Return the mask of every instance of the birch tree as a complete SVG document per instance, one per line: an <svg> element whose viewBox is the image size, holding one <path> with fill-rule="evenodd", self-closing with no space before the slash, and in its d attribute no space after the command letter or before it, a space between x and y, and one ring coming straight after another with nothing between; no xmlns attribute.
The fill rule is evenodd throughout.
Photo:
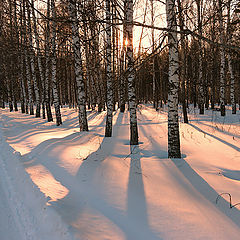
<svg viewBox="0 0 240 240"><path fill-rule="evenodd" d="M19 48L20 68L21 74L20 72L21 96L21 102L22 108L21 106L22 112L23 113L27 113L26 107L27 109L27 104L26 100L27 98L25 86L24 79L24 59L23 48L24 50L23 41L23 14L22 5L22 1L20 1L20 44Z"/></svg>
<svg viewBox="0 0 240 240"><path fill-rule="evenodd" d="M203 59L202 40L200 39L198 39L199 55L199 78L198 76L199 84L199 106L200 114L204 114L204 91L203 68ZM200 0L196 0L197 8L197 18L199 35L202 35L202 1Z"/></svg>
<svg viewBox="0 0 240 240"><path fill-rule="evenodd" d="M50 103L49 94L49 88L51 77L50 72L49 70L51 65L50 52L50 25L49 21L50 15L50 0L47 0L47 18L46 31L45 36L46 34L45 45L45 53L46 61L45 80L45 101L46 105L47 117L48 122L54 121L53 120Z"/></svg>
<svg viewBox="0 0 240 240"><path fill-rule="evenodd" d="M33 50L33 45L32 32L31 13L29 5L29 2L26 3L27 9L28 19L27 24L28 22L28 34L29 42L30 60L31 74L33 81L33 86L35 94L36 102L36 117L40 117L40 99L39 90L37 82L35 66L35 60L34 62L35 55L34 48Z"/></svg>
<svg viewBox="0 0 240 240"><path fill-rule="evenodd" d="M220 106L221 116L225 116L225 49L222 47L220 47ZM220 40L221 43L224 44L224 31L223 22L222 9L223 7L222 0L218 0L218 6L219 22Z"/></svg>
<svg viewBox="0 0 240 240"><path fill-rule="evenodd" d="M127 57L127 71L128 77L127 75L128 83L128 100L129 104L130 120L130 145L138 145L138 129L137 124L136 105L135 84L135 73L134 68L133 47L133 0L125 0L126 2L126 28L127 48L126 59Z"/></svg>
<svg viewBox="0 0 240 240"><path fill-rule="evenodd" d="M106 0L106 68L107 88L107 115L106 120L105 137L111 137L112 135L112 124L113 102L113 89L112 84L113 86L112 79L112 70L111 51L111 24L110 5L110 0Z"/></svg>
<svg viewBox="0 0 240 240"><path fill-rule="evenodd" d="M7 91L9 107L10 112L14 111L13 110L13 105L14 101L13 97L13 78L14 80L13 71L13 54L15 50L14 48L13 37L13 26L12 5L12 1L9 1L9 12L10 30L10 53L8 58L10 59L8 66L6 66L6 61L5 64L6 74L5 74L7 82Z"/></svg>
<svg viewBox="0 0 240 240"><path fill-rule="evenodd" d="M153 97L153 105L156 110L158 109L158 105L156 97L156 87L155 70L155 57L153 54L152 67L152 85L153 93L152 91ZM155 48L155 44L154 27L154 7L153 0L151 0L151 17L152 33L152 53L154 52Z"/></svg>
<svg viewBox="0 0 240 240"><path fill-rule="evenodd" d="M27 102L27 106L29 104L30 111L30 115L34 115L33 97L31 82L31 74L29 64L28 51L28 43L26 25L26 2L27 1L23 0L23 17L24 39L24 57L26 70L27 86L28 92L28 96L29 102ZM28 112L27 108L26 111L27 112Z"/></svg>
<svg viewBox="0 0 240 240"><path fill-rule="evenodd" d="M76 1L74 0L70 0L69 3L69 9L72 25L72 42L74 55L75 67L75 72L76 80L78 95L78 99L79 117L79 121L80 131L88 131L87 115L86 110L86 102L85 89L83 76L82 63L81 48L80 44L79 29L77 16L76 5Z"/></svg>
<svg viewBox="0 0 240 240"><path fill-rule="evenodd" d="M176 16L175 7L175 0L167 0L166 3L167 22L167 26L169 30L168 34L169 56L169 81L168 104L168 158L181 158L180 145L179 127L178 116L178 99L179 71L179 67L178 46L178 42L176 30L177 30Z"/></svg>
<svg viewBox="0 0 240 240"><path fill-rule="evenodd" d="M126 60L127 42L128 44L127 35L126 27L127 25L125 20L123 23L122 46L122 50L121 50L119 74L120 75L119 80L119 98L120 112L124 112L125 110L125 101L126 103L125 94L125 88L126 76L125 72L126 68ZM125 0L124 3L124 18L126 21L127 17L126 15L127 13L127 0Z"/></svg>
<svg viewBox="0 0 240 240"><path fill-rule="evenodd" d="M228 50L227 54L228 64L228 68L230 76L230 97L232 108L232 114L236 114L236 109L235 92L235 77L233 72L232 59L231 54ZM230 41L232 37L231 21L230 17L231 7L231 0L228 0L227 5L227 41L229 45L230 43Z"/></svg>
<svg viewBox="0 0 240 240"><path fill-rule="evenodd" d="M120 59L119 78L119 98L120 112L124 112L125 110L125 76L124 72L125 68L125 53L126 53L124 41L123 39L123 45L121 53Z"/></svg>
<svg viewBox="0 0 240 240"><path fill-rule="evenodd" d="M57 86L56 69L57 62L56 49L56 15L55 0L51 0L51 9L53 21L52 24L52 47L51 51L52 63L52 73L51 78L52 76L53 92L53 101L55 109L56 121L56 125L58 126L62 124L62 121L60 107L59 94Z"/></svg>
<svg viewBox="0 0 240 240"><path fill-rule="evenodd" d="M186 66L187 68L186 59L186 39L183 33L184 29L184 24L183 11L182 2L179 0L176 2L178 3L179 21L181 33L181 39L180 37L181 43L181 70L179 74L180 74L181 82L182 86L181 87L181 98L183 115L184 119L184 123L188 123L187 109L186 102L186 79L187 71Z"/></svg>
<svg viewBox="0 0 240 240"><path fill-rule="evenodd" d="M44 105L45 91L44 80L43 69L41 60L40 49L40 42L39 35L37 27L37 22L35 14L34 3L34 1L32 0L31 4L32 6L32 12L33 24L35 39L37 51L37 63L39 71L40 78L40 82L42 86L42 110L43 118L45 118L45 103ZM39 107L38 105L37 108L39 112L35 114L39 116L40 116L40 98L38 94Z"/></svg>

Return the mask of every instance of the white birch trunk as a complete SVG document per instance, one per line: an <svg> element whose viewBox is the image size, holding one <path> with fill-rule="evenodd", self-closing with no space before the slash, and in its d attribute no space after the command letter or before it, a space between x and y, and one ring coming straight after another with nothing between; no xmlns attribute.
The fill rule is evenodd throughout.
<svg viewBox="0 0 240 240"><path fill-rule="evenodd" d="M113 104L113 89L112 84L113 86L112 79L112 70L111 51L111 31L110 4L110 0L106 0L106 46L106 68L107 88L107 116L106 120L105 137L111 137L112 135L112 122Z"/></svg>
<svg viewBox="0 0 240 240"><path fill-rule="evenodd" d="M58 126L62 124L62 121L60 107L59 95L57 86L56 71L57 60L56 51L56 13L55 4L55 0L51 0L51 9L53 21L52 24L52 56L51 54L52 60L52 76L53 94L53 103L55 108L56 120L56 125Z"/></svg>
<svg viewBox="0 0 240 240"><path fill-rule="evenodd" d="M130 145L138 145L138 133L137 122L136 105L135 84L135 73L134 69L133 48L133 23L132 25L133 19L133 0L126 0L126 9L127 7L126 16L126 36L128 41L127 50L126 57L127 55L127 62L128 82L128 99L129 103L130 121Z"/></svg>
<svg viewBox="0 0 240 240"><path fill-rule="evenodd" d="M11 88L10 90L11 79L9 77L9 71L7 69L6 62L8 62L4 59L3 63L5 74L6 82L7 94L7 98L9 106L9 109L11 113L13 110L13 104L11 96Z"/></svg>
<svg viewBox="0 0 240 240"><path fill-rule="evenodd" d="M199 106L200 114L204 114L204 89L203 84L204 86L203 75L203 56L202 43L201 39L198 39L199 53L199 75L198 79L199 83ZM198 27L199 35L202 35L202 7L201 0L197 0L197 7L198 23Z"/></svg>
<svg viewBox="0 0 240 240"><path fill-rule="evenodd" d="M173 30L168 32L169 57L169 82L168 105L168 158L181 158L180 145L179 127L178 116L178 101L179 71L179 65L178 46L178 42L176 30L177 30L176 18L175 7L175 0L166 0L167 25L169 30Z"/></svg>
<svg viewBox="0 0 240 240"><path fill-rule="evenodd" d="M153 93L152 91L153 97L153 105L156 110L158 109L158 108L157 104L158 105L156 97L156 87L155 70L155 57L153 53L152 68L152 87ZM152 33L152 53L154 52L155 48L154 30L154 11L153 0L151 0L151 17Z"/></svg>
<svg viewBox="0 0 240 240"><path fill-rule="evenodd" d="M29 104L30 115L34 115L33 102L32 90L31 81L31 76L29 64L29 60L28 58L27 51L25 48L24 53L25 58L26 74L27 84L28 92L28 96L29 100L28 104Z"/></svg>
<svg viewBox="0 0 240 240"><path fill-rule="evenodd" d="M235 92L235 79L232 66L232 59L230 53L228 53L228 67L230 75L230 96L232 108L232 114L236 114L236 109Z"/></svg>
<svg viewBox="0 0 240 240"><path fill-rule="evenodd" d="M33 85L35 94L36 102L36 117L40 117L40 101L39 90L36 77L35 66L34 60L35 56L33 46L32 35L31 18L31 14L29 6L29 4L27 1L28 22L27 20L28 26L28 33L30 52L30 64L32 76L33 81Z"/></svg>
<svg viewBox="0 0 240 240"><path fill-rule="evenodd" d="M122 52L120 58L120 69L119 86L120 84L119 89L119 98L120 108L120 112L124 112L125 110L125 83L124 62L125 50L125 46L123 43L123 47Z"/></svg>
<svg viewBox="0 0 240 240"><path fill-rule="evenodd" d="M49 94L50 83L51 79L51 75L49 69L51 65L51 62L49 54L50 54L50 26L49 22L50 14L50 0L47 0L47 19L48 17L46 29L45 50L46 61L45 80L45 100L47 115L47 121L49 122L53 121L53 118L51 110Z"/></svg>
<svg viewBox="0 0 240 240"><path fill-rule="evenodd" d="M236 109L235 92L235 78L232 65L232 59L231 54L229 51L227 55L228 61L228 68L230 75L230 96L232 108L232 114L236 114ZM232 33L231 24L231 0L229 0L227 3L227 36L228 44L231 44Z"/></svg>
<svg viewBox="0 0 240 240"><path fill-rule="evenodd" d="M223 47L221 47L220 50L220 59L221 57L220 64L220 104L221 116L225 116L225 51ZM220 41L223 45L224 41L224 31L223 24L222 7L222 0L218 0L219 8L219 23L220 37Z"/></svg>
<svg viewBox="0 0 240 240"><path fill-rule="evenodd" d="M23 0L23 22L24 30L23 28L24 40L24 55L26 71L27 86L28 92L28 96L29 102L27 99L26 108L26 113L28 113L28 106L29 104L30 111L30 115L34 115L33 102L32 90L31 83L31 76L29 64L28 53L27 49L28 43L26 33L26 17L25 0Z"/></svg>
<svg viewBox="0 0 240 240"><path fill-rule="evenodd" d="M186 49L186 40L184 35L185 34L181 33L181 39L180 37L181 43L181 54L180 58L182 62L181 66L181 70L179 74L180 78L180 83L182 83L181 90L180 90L182 106L182 110L184 119L184 123L188 123L187 109L186 98L186 83L187 73L187 69L186 54L187 56ZM179 19L180 29L183 33L184 30L184 21L182 8L182 4L180 0L177 1L178 5Z"/></svg>
<svg viewBox="0 0 240 240"><path fill-rule="evenodd" d="M128 40L127 39L127 29L126 31L127 24L125 20L123 23L123 35L122 33L123 40L123 44L120 59L120 88L119 92L120 104L120 112L124 112L125 111L126 95L126 91L127 77L126 73L127 63L126 65L127 57L126 53L127 51L127 46L126 44ZM125 0L124 3L124 19L127 20L127 7L128 3L127 0Z"/></svg>
<svg viewBox="0 0 240 240"><path fill-rule="evenodd" d="M203 64L202 60L203 58L203 54L201 40L199 40L199 108L200 112L198 113L203 114L204 114L204 96L203 79Z"/></svg>
<svg viewBox="0 0 240 240"><path fill-rule="evenodd" d="M21 76L20 74L21 80L20 78L21 83L20 81L21 86L22 104L23 104L22 109L22 113L25 113L26 111L26 106L27 104L26 99L27 99L25 86L24 82L24 78L23 76L24 72L24 68L23 64L24 58L23 53L21 53L20 60Z"/></svg>
<svg viewBox="0 0 240 240"><path fill-rule="evenodd" d="M34 1L32 0L32 10L33 22L35 38L37 50L37 61L39 72L40 77L40 81L42 88L42 110L43 118L45 118L45 106L44 102L45 96L45 86L44 82L43 69L41 60L40 51L39 36L37 28L37 25L34 7ZM40 106L39 108L39 117L40 115Z"/></svg>
<svg viewBox="0 0 240 240"><path fill-rule="evenodd" d="M86 102L85 89L83 76L82 63L81 48L80 44L79 29L77 15L76 5L76 1L69 1L69 7L70 15L72 22L72 40L74 56L75 64L75 72L77 88L78 96L79 119L80 132L81 131L88 131L87 115L86 110Z"/></svg>

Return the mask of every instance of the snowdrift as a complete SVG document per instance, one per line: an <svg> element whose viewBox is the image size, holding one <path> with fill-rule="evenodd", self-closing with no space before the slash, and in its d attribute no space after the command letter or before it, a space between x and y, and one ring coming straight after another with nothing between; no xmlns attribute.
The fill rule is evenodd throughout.
<svg viewBox="0 0 240 240"><path fill-rule="evenodd" d="M44 195L39 189L31 180L29 176L18 159L22 158L21 154L10 147L3 135L1 122L0 124L0 179L9 205L17 228L20 236L16 236L16 239L21 240L38 240L42 239L47 240L73 240L73 236L69 233L67 225L63 223L63 222L59 215L52 209L47 206L47 200ZM0 237L3 240L8 239L8 233L7 233ZM8 229L9 232L14 230L12 229Z"/></svg>

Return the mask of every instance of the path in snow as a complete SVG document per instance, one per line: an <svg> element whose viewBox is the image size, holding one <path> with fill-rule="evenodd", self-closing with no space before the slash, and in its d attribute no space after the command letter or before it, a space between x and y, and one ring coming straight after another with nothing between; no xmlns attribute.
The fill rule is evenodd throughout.
<svg viewBox="0 0 240 240"><path fill-rule="evenodd" d="M13 150L5 140L3 132L3 126L2 115L0 115L1 118L0 125L0 192L0 240L37 240L41 239L50 240L74 240L73 236L69 233L67 225L63 223L62 219L50 207L46 205L46 199L29 177L20 161L25 158L18 152Z"/></svg>
<svg viewBox="0 0 240 240"><path fill-rule="evenodd" d="M0 191L1 195L0 200L0 232L1 240L17 240L21 239L19 237L20 234L16 225L16 223L12 213L12 211L9 205L9 200L5 193L5 188L4 190L2 175L0 175Z"/></svg>

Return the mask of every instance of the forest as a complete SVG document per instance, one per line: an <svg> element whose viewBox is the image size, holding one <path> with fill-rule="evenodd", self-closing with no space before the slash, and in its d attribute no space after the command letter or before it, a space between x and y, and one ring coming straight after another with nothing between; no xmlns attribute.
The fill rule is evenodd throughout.
<svg viewBox="0 0 240 240"><path fill-rule="evenodd" d="M0 198L0 215L9 214L8 229L18 223L18 228L12 232L1 227L4 218L0 218L0 235L5 234L6 240L27 239L65 240L74 239L123 239L127 240L166 239L238 239L240 232L240 216L238 207L240 200L239 187L240 113L240 0L57 0L1 0L0 9L0 149L0 190L4 189L4 197ZM56 225L46 226L44 218L49 223L53 218ZM220 220L215 226L215 219ZM179 226L174 225L178 220Z"/></svg>

